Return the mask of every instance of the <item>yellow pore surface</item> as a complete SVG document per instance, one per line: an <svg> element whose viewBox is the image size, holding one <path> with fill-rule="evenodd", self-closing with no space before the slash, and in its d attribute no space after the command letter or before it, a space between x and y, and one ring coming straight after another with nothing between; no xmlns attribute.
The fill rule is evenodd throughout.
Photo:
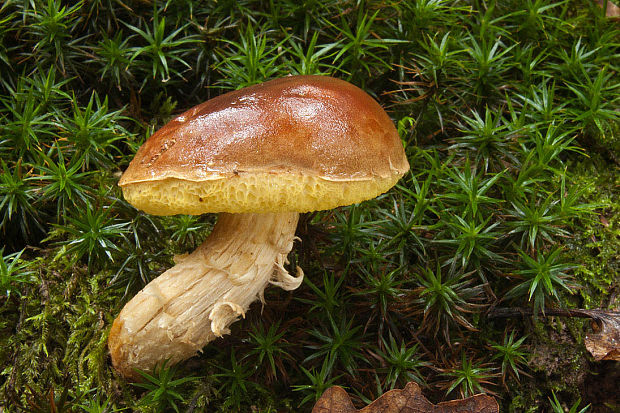
<svg viewBox="0 0 620 413"><path fill-rule="evenodd" d="M333 181L314 176L287 174L254 173L256 174L241 174L226 178L202 181L190 181L174 178L169 178L162 180L127 184L122 187L126 200L139 209L151 214L158 215L190 214L195 215L206 213L228 212L232 213L289 212L306 212L330 209L371 199L389 190L400 178L401 174L356 181Z"/></svg>

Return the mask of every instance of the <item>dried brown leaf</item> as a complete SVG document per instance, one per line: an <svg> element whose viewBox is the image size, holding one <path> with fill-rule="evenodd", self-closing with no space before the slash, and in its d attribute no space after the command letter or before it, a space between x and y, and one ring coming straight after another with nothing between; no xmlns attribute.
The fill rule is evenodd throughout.
<svg viewBox="0 0 620 413"><path fill-rule="evenodd" d="M617 19L620 15L620 9L617 5L610 1L607 1L606 8L606 15L608 18ZM606 6L605 5L606 0L599 0L598 4L602 7Z"/></svg>
<svg viewBox="0 0 620 413"><path fill-rule="evenodd" d="M587 334L584 341L587 349L597 361L604 360L611 360L620 361L620 317L618 312L598 312L592 321L593 333Z"/></svg>
<svg viewBox="0 0 620 413"><path fill-rule="evenodd" d="M355 408L350 397L344 389L338 386L334 386L326 390L313 408L312 413L424 413L428 412L437 413L454 413L461 412L494 413L499 412L499 405L493 397L481 394L464 399L445 402L434 405L423 396L420 388L416 383L410 382L401 390L394 390L388 391L369 405L360 410Z"/></svg>

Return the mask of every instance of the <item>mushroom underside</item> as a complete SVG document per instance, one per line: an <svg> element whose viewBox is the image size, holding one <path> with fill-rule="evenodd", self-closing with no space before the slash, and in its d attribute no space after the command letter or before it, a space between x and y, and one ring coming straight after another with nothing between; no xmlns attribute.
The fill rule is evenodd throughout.
<svg viewBox="0 0 620 413"><path fill-rule="evenodd" d="M173 364L193 356L210 341L230 332L229 325L244 315L251 303L257 299L263 300L264 289L270 283L290 291L298 287L303 279L303 271L297 266L297 276L291 276L285 269L286 257L292 248L299 214L295 212L281 213L220 214L218 221L211 234L193 253L175 259L176 265L151 282L130 301L125 306L113 323L108 342L114 367L126 377L137 377L136 369L151 371L157 364L166 360Z"/></svg>

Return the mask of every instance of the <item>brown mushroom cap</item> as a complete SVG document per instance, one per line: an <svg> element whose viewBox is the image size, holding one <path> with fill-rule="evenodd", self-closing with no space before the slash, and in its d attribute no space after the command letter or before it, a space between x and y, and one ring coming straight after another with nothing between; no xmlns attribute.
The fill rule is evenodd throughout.
<svg viewBox="0 0 620 413"><path fill-rule="evenodd" d="M139 150L119 182L126 199L136 207L152 214L165 215L182 213L195 214L210 212L302 212L332 208L373 198L391 188L409 168L400 138L392 122L380 105L361 89L342 80L319 76L292 76L274 80L218 96L183 113L153 134Z"/></svg>

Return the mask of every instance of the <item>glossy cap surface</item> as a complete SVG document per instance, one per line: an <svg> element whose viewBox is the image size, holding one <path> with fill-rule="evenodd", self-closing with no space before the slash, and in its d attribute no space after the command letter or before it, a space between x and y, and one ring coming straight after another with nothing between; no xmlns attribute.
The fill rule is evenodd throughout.
<svg viewBox="0 0 620 413"><path fill-rule="evenodd" d="M362 90L342 80L319 76L289 76L221 95L187 111L167 124L150 137L140 149L119 182L129 202L150 213L161 214L219 212L249 212L306 211L331 208L372 198L389 189L409 168L400 139L392 122L380 105Z"/></svg>

